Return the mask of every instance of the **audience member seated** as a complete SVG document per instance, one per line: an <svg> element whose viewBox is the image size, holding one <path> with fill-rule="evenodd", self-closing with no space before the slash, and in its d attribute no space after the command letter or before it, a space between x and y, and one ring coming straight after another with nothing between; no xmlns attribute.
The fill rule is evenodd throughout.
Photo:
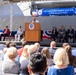
<svg viewBox="0 0 76 75"><path fill-rule="evenodd" d="M67 31L67 42L74 42L74 30L71 25L70 27Z"/></svg>
<svg viewBox="0 0 76 75"><path fill-rule="evenodd" d="M26 43L28 42L24 41L22 43L22 48L18 49L17 51L19 56L21 56L21 55L23 51L24 46L28 44Z"/></svg>
<svg viewBox="0 0 76 75"><path fill-rule="evenodd" d="M65 48L66 46L70 44L68 43L63 43L62 46L65 50Z"/></svg>
<svg viewBox="0 0 76 75"><path fill-rule="evenodd" d="M16 49L16 45L17 46L15 42L11 42L10 45L10 47L15 47Z"/></svg>
<svg viewBox="0 0 76 75"><path fill-rule="evenodd" d="M33 44L31 44L28 49L28 51L30 55L36 52L38 52L37 46Z"/></svg>
<svg viewBox="0 0 76 75"><path fill-rule="evenodd" d="M1 75L2 71L2 67L4 58L4 54L2 50L0 50L0 75Z"/></svg>
<svg viewBox="0 0 76 75"><path fill-rule="evenodd" d="M58 30L58 36L59 42L64 42L65 37L66 33L66 28L65 30L64 26L60 26L62 27Z"/></svg>
<svg viewBox="0 0 76 75"><path fill-rule="evenodd" d="M56 27L53 27L52 33L51 37L53 41L54 39L54 42L57 38L58 33Z"/></svg>
<svg viewBox="0 0 76 75"><path fill-rule="evenodd" d="M38 52L33 54L30 56L30 58L28 67L28 71L30 75L45 75L46 69L47 71L47 64L46 57L42 55L44 54L42 54Z"/></svg>
<svg viewBox="0 0 76 75"><path fill-rule="evenodd" d="M29 75L28 68L27 68L29 61L29 56L28 49L29 45L28 45L24 46L24 48L22 54L20 58L20 71L21 69L20 74L21 75Z"/></svg>
<svg viewBox="0 0 76 75"><path fill-rule="evenodd" d="M8 45L10 45L8 49L7 48L7 51L10 47L15 47L16 49L16 43L14 42L12 42ZM6 50L6 52L4 56L4 60L7 60L8 59L7 52Z"/></svg>
<svg viewBox="0 0 76 75"><path fill-rule="evenodd" d="M47 65L49 66L53 65L53 61L52 61L50 52L48 48L46 47L44 47L41 51L41 53L45 56L47 61Z"/></svg>
<svg viewBox="0 0 76 75"><path fill-rule="evenodd" d="M3 41L4 41L6 36L10 36L10 29L9 31L8 27L7 25L0 37L0 41L1 40L3 36Z"/></svg>
<svg viewBox="0 0 76 75"><path fill-rule="evenodd" d="M20 41L20 37L24 35L23 34L22 27L20 26L16 34L15 35L15 41Z"/></svg>
<svg viewBox="0 0 76 75"><path fill-rule="evenodd" d="M40 44L38 43L33 44L36 46L37 46L37 52L40 52Z"/></svg>
<svg viewBox="0 0 76 75"><path fill-rule="evenodd" d="M47 75L75 75L74 72L74 68L73 67L69 65L69 61L67 53L63 48L58 48L60 49L57 49L54 55L54 61L55 65L53 66L48 67L48 70Z"/></svg>
<svg viewBox="0 0 76 75"><path fill-rule="evenodd" d="M6 41L6 46L3 50L4 55L5 54L10 46L11 42L12 41Z"/></svg>
<svg viewBox="0 0 76 75"><path fill-rule="evenodd" d="M52 59L57 48L56 46L56 42L54 41L53 40L50 44L50 49L49 50L52 57Z"/></svg>
<svg viewBox="0 0 76 75"><path fill-rule="evenodd" d="M72 49L70 45L67 45L65 48L66 51L68 55L69 59L69 64L74 67L76 68L76 56L73 56L72 53Z"/></svg>
<svg viewBox="0 0 76 75"><path fill-rule="evenodd" d="M15 59L18 53L17 54L17 49L15 47L11 47L7 50L6 54L7 52L8 59L4 61L3 62L2 69L2 73L9 74L19 74L20 72L20 67L19 69L20 65L19 63L15 61Z"/></svg>

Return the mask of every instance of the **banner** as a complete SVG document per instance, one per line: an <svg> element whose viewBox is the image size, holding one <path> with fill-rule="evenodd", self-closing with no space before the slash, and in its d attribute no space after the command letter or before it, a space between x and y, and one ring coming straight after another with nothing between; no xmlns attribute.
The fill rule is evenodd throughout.
<svg viewBox="0 0 76 75"><path fill-rule="evenodd" d="M76 13L76 8L72 7L73 8L47 8L36 10L38 16L48 16L57 15L55 16L64 15L75 15Z"/></svg>

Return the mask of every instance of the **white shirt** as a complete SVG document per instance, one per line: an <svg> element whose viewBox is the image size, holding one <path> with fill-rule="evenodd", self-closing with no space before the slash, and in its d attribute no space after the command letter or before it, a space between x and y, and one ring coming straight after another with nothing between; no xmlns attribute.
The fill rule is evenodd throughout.
<svg viewBox="0 0 76 75"><path fill-rule="evenodd" d="M23 34L23 32L21 28L19 28L17 32L18 36L19 35Z"/></svg>

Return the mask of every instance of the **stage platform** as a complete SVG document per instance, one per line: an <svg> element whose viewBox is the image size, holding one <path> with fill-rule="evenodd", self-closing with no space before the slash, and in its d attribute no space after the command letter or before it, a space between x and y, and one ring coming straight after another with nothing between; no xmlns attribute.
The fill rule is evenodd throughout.
<svg viewBox="0 0 76 75"><path fill-rule="evenodd" d="M39 42L41 46L49 47L50 45L51 40L44 39L40 42ZM18 45L19 45L20 47L22 42L18 41L12 41L10 42L14 42ZM55 42L57 43L57 47L61 47L63 43ZM76 43L69 43L72 47L76 47ZM7 42L5 41L0 41L0 44L5 44ZM28 44L34 44L36 42L28 42Z"/></svg>

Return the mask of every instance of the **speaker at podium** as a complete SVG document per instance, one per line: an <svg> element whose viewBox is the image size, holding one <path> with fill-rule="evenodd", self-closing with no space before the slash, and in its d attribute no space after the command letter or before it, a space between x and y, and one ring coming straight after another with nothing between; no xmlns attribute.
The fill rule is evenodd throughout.
<svg viewBox="0 0 76 75"><path fill-rule="evenodd" d="M31 22L26 22L25 25L25 35L24 39L29 42L40 42L41 40L41 27L39 22L33 22L29 23Z"/></svg>

